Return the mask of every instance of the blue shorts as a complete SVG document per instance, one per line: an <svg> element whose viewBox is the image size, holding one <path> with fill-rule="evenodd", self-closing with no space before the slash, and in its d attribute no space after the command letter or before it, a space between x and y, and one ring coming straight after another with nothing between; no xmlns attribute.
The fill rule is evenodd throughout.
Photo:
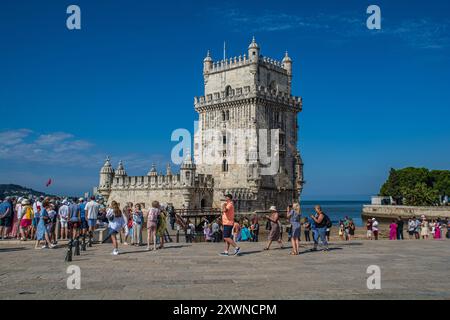
<svg viewBox="0 0 450 320"><path fill-rule="evenodd" d="M82 218L81 221L81 229L87 229L88 227L88 223L86 219Z"/></svg>
<svg viewBox="0 0 450 320"><path fill-rule="evenodd" d="M95 227L96 225L97 219L88 219L88 223L89 227Z"/></svg>
<svg viewBox="0 0 450 320"><path fill-rule="evenodd" d="M225 225L223 227L223 238L231 238L231 237L233 226Z"/></svg>

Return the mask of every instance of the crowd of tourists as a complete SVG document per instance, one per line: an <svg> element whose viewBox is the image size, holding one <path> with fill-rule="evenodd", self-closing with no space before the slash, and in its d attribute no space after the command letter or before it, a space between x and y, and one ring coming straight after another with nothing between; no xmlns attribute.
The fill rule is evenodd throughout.
<svg viewBox="0 0 450 320"><path fill-rule="evenodd" d="M119 243L126 245L143 246L143 228L147 228L146 250L153 251L164 248L164 243L173 241L168 231L169 225L172 230L177 230L177 242L179 234L183 232L187 243L200 241L213 242L225 242L225 249L220 255L229 255L230 246L235 248L233 255L241 253L238 243L247 241L252 242L260 242L260 220L264 221L268 237L264 250L270 250L272 243L276 242L283 248L283 230L287 235L287 241L292 243L291 255L298 255L302 234L306 242L313 241L313 250L317 250L320 241L327 252L332 224L330 218L323 212L321 207L317 204L314 215L302 216L299 203L295 203L287 208L281 215L275 206L271 206L267 215L259 218L255 213L251 218L243 217L239 219L235 218L232 196L227 195L221 209L221 215L210 220L205 216L199 225L194 225L190 219L186 219L177 214L172 204L161 204L155 200L147 211L140 204L126 203L122 206L114 200L108 206L104 201L93 196L89 198L29 197L25 198L6 197L0 204L0 239L16 239L22 241L36 241L35 247L45 249L55 247L60 240L87 238L91 241L97 228L101 227L107 229L103 242L111 240L113 248L112 255L119 255ZM391 240L404 238L403 230L406 226L410 239L439 239L450 236L449 223L439 218L428 221L424 215L419 219L411 216L406 225L400 216L389 225L389 236ZM355 234L356 226L351 218L346 217L339 221L338 233L341 240L352 240ZM377 240L379 236L379 222L373 217L366 222L367 238ZM280 219L282 214L288 223L285 231Z"/></svg>

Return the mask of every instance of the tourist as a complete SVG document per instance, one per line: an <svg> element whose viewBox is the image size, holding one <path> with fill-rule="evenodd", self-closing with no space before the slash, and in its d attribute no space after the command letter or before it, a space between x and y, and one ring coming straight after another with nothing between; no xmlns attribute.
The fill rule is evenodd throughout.
<svg viewBox="0 0 450 320"><path fill-rule="evenodd" d="M314 244L313 251L316 251L319 243L319 238L320 238L324 247L324 251L326 252L329 250L328 247L328 243L326 237L326 232L327 224L329 223L329 219L324 213L319 205L315 205L316 216L312 215L310 216L313 220L315 224L315 227L316 231L314 234L315 239L314 240Z"/></svg>
<svg viewBox="0 0 450 320"><path fill-rule="evenodd" d="M89 238L91 239L93 238L93 234L96 228L97 222L98 217L101 205L95 200L95 196L91 196L89 202L85 205L85 209L87 220L89 231ZM105 208L102 209L105 209L101 211L105 213L105 219L106 217L106 213Z"/></svg>
<svg viewBox="0 0 450 320"><path fill-rule="evenodd" d="M414 217L413 218L414 222L415 220L415 230L414 234L416 239L420 239L421 227L421 223L419 219Z"/></svg>
<svg viewBox="0 0 450 320"><path fill-rule="evenodd" d="M185 231L186 238L186 242L188 243L192 243L195 236L195 226L188 218L187 223L187 227Z"/></svg>
<svg viewBox="0 0 450 320"><path fill-rule="evenodd" d="M57 242L56 236L55 234L56 220L57 214L55 210L55 206L54 204L50 202L50 204L48 212L48 221L47 225L46 225L49 236L49 238L52 244L56 244Z"/></svg>
<svg viewBox="0 0 450 320"><path fill-rule="evenodd" d="M6 197L0 204L0 239L6 239L8 233L8 229L10 228L12 221L13 212L13 208L10 202L10 198Z"/></svg>
<svg viewBox="0 0 450 320"><path fill-rule="evenodd" d="M246 221L244 220L241 230L240 235L240 240L243 241L250 241L252 237L248 226L248 220Z"/></svg>
<svg viewBox="0 0 450 320"><path fill-rule="evenodd" d="M306 243L311 241L310 237L311 227L311 223L307 216L305 218L303 224L304 235Z"/></svg>
<svg viewBox="0 0 450 320"><path fill-rule="evenodd" d="M51 243L47 226L50 222L48 212L51 208L50 204L48 201L44 201L41 208L40 217L37 228L36 234L36 238L35 249L38 249L38 247L41 241L45 241L45 243L42 247L42 249L50 248L54 248L56 246L55 245Z"/></svg>
<svg viewBox="0 0 450 320"><path fill-rule="evenodd" d="M373 236L372 229L372 220L370 219L368 219L366 225L367 232L366 237L367 239L372 240L372 234Z"/></svg>
<svg viewBox="0 0 450 320"><path fill-rule="evenodd" d="M40 217L40 215L42 208L42 202L44 199L44 197L42 196L40 197L35 199L35 200L33 203L33 207L34 217L32 223L32 239L35 239L36 237L36 232Z"/></svg>
<svg viewBox="0 0 450 320"><path fill-rule="evenodd" d="M219 236L220 228L219 223L218 225L217 220L214 220L211 227L212 234L213 240L213 242L219 242L220 240Z"/></svg>
<svg viewBox="0 0 450 320"><path fill-rule="evenodd" d="M81 226L80 211L76 199L72 199L72 200L69 205L69 229L71 233L71 238L76 240L79 236L79 230Z"/></svg>
<svg viewBox="0 0 450 320"><path fill-rule="evenodd" d="M392 220L391 224L389 225L390 231L389 236L389 240L396 240L397 238L397 229L398 227L397 222L396 220Z"/></svg>
<svg viewBox="0 0 450 320"><path fill-rule="evenodd" d="M431 236L434 240L435 239L436 223L435 219L432 219L430 223L429 224L429 225Z"/></svg>
<svg viewBox="0 0 450 320"><path fill-rule="evenodd" d="M355 232L356 227L352 219L350 219L352 218L348 219L348 240L352 240L354 238Z"/></svg>
<svg viewBox="0 0 450 320"><path fill-rule="evenodd" d="M160 214L158 218L157 230L156 234L159 239L159 247L157 248L162 249L164 246L165 238L165 234L167 227L167 215L166 211L165 206L160 206Z"/></svg>
<svg viewBox="0 0 450 320"><path fill-rule="evenodd" d="M133 237L132 244L136 245L137 246L141 246L142 244L142 227L144 220L143 213L141 209L141 205L140 204L136 204L134 208L133 215L132 214L133 228Z"/></svg>
<svg viewBox="0 0 450 320"><path fill-rule="evenodd" d="M269 250L271 245L273 241L277 241L280 245L280 248L283 249L283 244L280 233L280 220L279 215L275 206L271 206L269 210L270 212L271 210L271 216L267 215L265 216L268 221L270 221L271 225L270 234L269 232L268 242L264 250Z"/></svg>
<svg viewBox="0 0 450 320"><path fill-rule="evenodd" d="M122 208L122 212L123 218L125 222L124 228L120 231L120 239L122 244L122 238L124 242L124 245L128 245L128 241L130 234L130 232L129 225L132 224L132 212L131 214L132 203L130 206L130 203L126 203L126 205Z"/></svg>
<svg viewBox="0 0 450 320"><path fill-rule="evenodd" d="M403 227L404 229L404 221L403 221L401 216L399 216L396 223L397 225L397 234L396 236L397 240L404 240Z"/></svg>
<svg viewBox="0 0 450 320"><path fill-rule="evenodd" d="M107 236L105 238L102 243L105 243L110 237L112 241L113 247L112 255L119 255L118 242L116 236L122 229L126 223L124 219L118 203L116 201L112 201L111 206L106 215L109 221L108 228Z"/></svg>
<svg viewBox="0 0 450 320"><path fill-rule="evenodd" d="M292 250L289 255L298 255L299 253L299 245L301 233L301 228L300 219L301 217L300 206L298 203L294 203L291 210L290 209L289 211L290 207L288 207L287 218L288 218L291 225L291 236Z"/></svg>
<svg viewBox="0 0 450 320"><path fill-rule="evenodd" d="M342 241L346 240L345 237L345 229L343 220L339 220L339 230L338 234L340 238Z"/></svg>
<svg viewBox="0 0 450 320"><path fill-rule="evenodd" d="M235 219L233 226L232 235L233 233L233 239L236 243L240 241L240 234L241 228L240 223L236 220Z"/></svg>
<svg viewBox="0 0 450 320"><path fill-rule="evenodd" d="M64 200L61 207L59 208L58 213L60 224L60 238L63 239L68 239L68 228L69 212L68 201Z"/></svg>
<svg viewBox="0 0 450 320"><path fill-rule="evenodd" d="M436 223L435 221L435 228L434 239L439 240L441 239L441 223L437 221Z"/></svg>
<svg viewBox="0 0 450 320"><path fill-rule="evenodd" d="M206 224L208 225L204 226L203 232L205 241L207 242L211 242L212 241L212 237L211 224Z"/></svg>
<svg viewBox="0 0 450 320"><path fill-rule="evenodd" d="M421 229L420 236L421 234L422 239L428 239L429 235L429 224L425 216L422 216Z"/></svg>
<svg viewBox="0 0 450 320"><path fill-rule="evenodd" d="M19 199L14 198L13 203L13 209L14 207L13 213L12 228L10 233L9 236L14 239L19 239L19 223L20 225L19 217L22 205L21 203L23 199L22 197L17 198Z"/></svg>
<svg viewBox="0 0 450 320"><path fill-rule="evenodd" d="M350 226L350 222L348 216L345 216L343 223L344 225L344 230L345 240L349 240Z"/></svg>
<svg viewBox="0 0 450 320"><path fill-rule="evenodd" d="M379 224L377 220L375 219L377 218L372 218L372 229L374 240L378 240L379 230L378 225L379 227Z"/></svg>
<svg viewBox="0 0 450 320"><path fill-rule="evenodd" d="M253 242L258 242L259 238L259 224L257 215L255 214L252 219L251 229L252 241Z"/></svg>
<svg viewBox="0 0 450 320"><path fill-rule="evenodd" d="M234 205L232 201L232 195L227 193L226 198L226 202L222 204L222 214L223 236L225 244L225 251L219 254L222 256L229 256L229 250L230 246L235 247L234 255L238 255L240 253L240 249L232 238L232 231L234 223Z"/></svg>
<svg viewBox="0 0 450 320"><path fill-rule="evenodd" d="M158 221L160 213L160 206L158 201L153 201L152 204L152 208L148 211L147 216L147 251L151 251L150 243L151 245L151 240L153 240L153 250L156 250L156 234Z"/></svg>
<svg viewBox="0 0 450 320"><path fill-rule="evenodd" d="M450 239L450 218L447 218L446 226L447 226L446 238L449 239Z"/></svg>
<svg viewBox="0 0 450 320"><path fill-rule="evenodd" d="M88 223L86 219L86 209L85 211L86 204L84 200L84 198L80 197L77 202L78 208L80 215L80 225L79 227L80 231L80 235L84 235L87 233L88 227Z"/></svg>
<svg viewBox="0 0 450 320"><path fill-rule="evenodd" d="M23 200L22 201L22 205L19 217L18 216L20 223L20 232L21 236L20 240L22 241L26 241L31 234L30 235L31 230L30 229L32 224L32 220L34 216L34 215L30 200L26 199L25 199Z"/></svg>
<svg viewBox="0 0 450 320"><path fill-rule="evenodd" d="M408 223L408 227L407 225L409 238L410 240L414 238L416 226L415 222L415 218L409 218Z"/></svg>
<svg viewBox="0 0 450 320"><path fill-rule="evenodd" d="M170 204L169 202L167 209L167 210L169 217L171 228L173 231L175 227L175 220L176 222L175 213L175 209L171 202Z"/></svg>

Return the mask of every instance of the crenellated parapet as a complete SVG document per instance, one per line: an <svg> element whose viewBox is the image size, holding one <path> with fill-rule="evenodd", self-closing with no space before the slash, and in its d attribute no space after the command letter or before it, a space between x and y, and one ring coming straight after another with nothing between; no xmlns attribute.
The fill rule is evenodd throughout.
<svg viewBox="0 0 450 320"><path fill-rule="evenodd" d="M208 65L204 69L205 74L213 74L217 72L221 72L247 66L253 63L258 63L265 66L270 69L282 73L288 73L284 63L281 61L264 56L260 56L258 61L251 60L247 58L246 54L228 58L217 61L208 61Z"/></svg>
<svg viewBox="0 0 450 320"><path fill-rule="evenodd" d="M293 96L281 91L273 90L263 86L258 86L252 90L251 86L246 86L244 87L231 89L227 92L225 91L212 93L205 96L195 97L194 102L195 110L198 112L208 110L215 106L225 103L234 102L249 98L261 98L276 103L282 104L293 108L300 112L302 108L302 98L297 96Z"/></svg>

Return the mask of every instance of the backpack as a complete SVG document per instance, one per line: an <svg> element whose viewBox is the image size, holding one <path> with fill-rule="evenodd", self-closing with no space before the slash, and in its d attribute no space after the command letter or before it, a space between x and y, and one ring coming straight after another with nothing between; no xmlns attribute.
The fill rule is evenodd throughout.
<svg viewBox="0 0 450 320"><path fill-rule="evenodd" d="M324 224L326 228L330 228L332 227L332 223L330 218L324 213Z"/></svg>

